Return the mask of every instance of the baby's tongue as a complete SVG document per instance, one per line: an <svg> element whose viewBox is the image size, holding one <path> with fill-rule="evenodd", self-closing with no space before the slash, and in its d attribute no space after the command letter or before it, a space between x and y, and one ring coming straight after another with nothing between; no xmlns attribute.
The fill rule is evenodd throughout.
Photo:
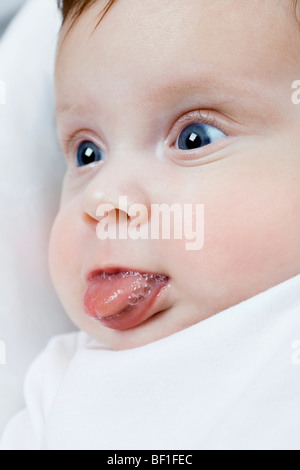
<svg viewBox="0 0 300 470"><path fill-rule="evenodd" d="M154 297L164 284L165 285L168 279L166 275L144 274L130 271L116 274L108 274L104 273L91 279L84 295L84 305L86 313L90 316L97 319L106 318L123 313L124 309L128 309Z"/></svg>

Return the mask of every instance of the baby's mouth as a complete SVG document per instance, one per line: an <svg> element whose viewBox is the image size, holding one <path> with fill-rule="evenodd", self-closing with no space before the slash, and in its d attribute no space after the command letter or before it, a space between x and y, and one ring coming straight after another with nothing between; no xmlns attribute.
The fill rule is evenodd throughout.
<svg viewBox="0 0 300 470"><path fill-rule="evenodd" d="M85 313L92 318L97 320L105 326L114 329L123 330L135 327L144 322L158 312L157 300L168 286L170 280L168 276L164 274L144 274L134 271L120 271L122 272L110 273L103 272L94 275L89 279L87 288L84 294L83 301Z"/></svg>

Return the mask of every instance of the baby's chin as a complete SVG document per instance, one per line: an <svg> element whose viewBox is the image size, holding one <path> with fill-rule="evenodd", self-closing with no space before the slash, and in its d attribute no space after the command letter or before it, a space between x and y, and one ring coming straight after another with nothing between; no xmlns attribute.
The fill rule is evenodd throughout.
<svg viewBox="0 0 300 470"><path fill-rule="evenodd" d="M197 323L202 320L192 315L187 316L182 313L180 306L172 306L152 315L149 319L134 327L122 330L106 327L96 320L92 320L88 318L81 318L77 325L81 329L107 349L112 350L124 350L138 348L154 342L159 341L167 337L177 333Z"/></svg>

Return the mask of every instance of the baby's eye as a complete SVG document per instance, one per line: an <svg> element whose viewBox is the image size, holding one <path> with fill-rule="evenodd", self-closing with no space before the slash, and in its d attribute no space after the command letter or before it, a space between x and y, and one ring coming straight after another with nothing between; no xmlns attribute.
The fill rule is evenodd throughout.
<svg viewBox="0 0 300 470"><path fill-rule="evenodd" d="M79 168L80 167L86 166L92 163L98 162L104 159L104 154L102 150L95 144L89 141L85 141L80 144L77 150L76 155L76 164Z"/></svg>
<svg viewBox="0 0 300 470"><path fill-rule="evenodd" d="M183 129L178 138L176 144L176 148L183 150L191 150L200 148L208 145L224 138L227 137L223 132L214 126L203 123L192 123Z"/></svg>

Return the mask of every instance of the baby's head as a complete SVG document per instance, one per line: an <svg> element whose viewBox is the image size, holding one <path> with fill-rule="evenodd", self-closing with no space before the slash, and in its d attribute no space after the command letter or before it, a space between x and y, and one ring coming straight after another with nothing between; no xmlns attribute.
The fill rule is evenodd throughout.
<svg viewBox="0 0 300 470"><path fill-rule="evenodd" d="M50 246L50 266L54 285L69 316L80 328L113 349L137 347L165 337L210 317L300 273L300 108L292 103L292 82L300 77L300 34L292 0L213 0L119 0L63 1L64 22L57 53L56 88L58 133L67 161L67 169L59 212L53 228ZM126 227L135 220L129 208L138 203L149 210L140 214L140 229L149 228L154 211L154 204L193 208L193 224L205 234L202 249L188 250L185 237L164 239L124 237L100 239L97 229L104 215L98 209L107 203L111 224ZM147 288L141 304L128 309L128 297L141 294ZM127 196L128 208L121 204L120 196ZM204 206L204 213L195 209Z"/></svg>

